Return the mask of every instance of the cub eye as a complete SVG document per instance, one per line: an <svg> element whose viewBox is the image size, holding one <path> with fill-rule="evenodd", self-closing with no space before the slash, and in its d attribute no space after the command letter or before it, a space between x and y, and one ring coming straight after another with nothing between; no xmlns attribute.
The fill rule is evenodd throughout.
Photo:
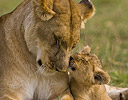
<svg viewBox="0 0 128 100"><path fill-rule="evenodd" d="M72 66L71 70L74 71L77 69L73 67Z"/></svg>

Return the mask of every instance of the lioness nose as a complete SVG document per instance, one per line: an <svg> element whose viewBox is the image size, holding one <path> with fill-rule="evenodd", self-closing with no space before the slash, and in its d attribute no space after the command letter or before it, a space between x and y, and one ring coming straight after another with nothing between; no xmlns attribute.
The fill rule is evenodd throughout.
<svg viewBox="0 0 128 100"><path fill-rule="evenodd" d="M57 71L62 72L66 72L67 68L68 67L62 66L57 66Z"/></svg>

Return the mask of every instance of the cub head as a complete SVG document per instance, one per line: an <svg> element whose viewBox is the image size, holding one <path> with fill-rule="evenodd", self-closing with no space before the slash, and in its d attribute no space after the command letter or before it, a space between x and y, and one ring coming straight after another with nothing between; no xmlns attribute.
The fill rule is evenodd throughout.
<svg viewBox="0 0 128 100"><path fill-rule="evenodd" d="M94 7L92 3L91 2L87 0L83 0L78 4L77 4L72 0L32 0L33 6L33 14L34 18L32 18L33 20L32 26L33 27L28 27L28 22L27 24L26 33L25 37L27 42L27 46L28 46L30 51L36 56L37 60L37 62L40 66L43 65L52 69L60 71L66 71L67 68L69 64L69 59L73 49L77 44L79 42L80 34L80 29L82 21L83 21L89 18L93 15L94 11ZM29 36L27 35L30 34ZM34 35L34 39L33 37Z"/></svg>
<svg viewBox="0 0 128 100"><path fill-rule="evenodd" d="M87 47L84 48L80 53L73 55L70 59L70 64L68 70L70 73L71 77L77 81L79 83L87 86L91 86L95 84L105 84L109 83L110 79L110 78L107 72L105 72L101 69L102 67L101 63L100 62L100 61L96 55L90 53L91 48L87 46Z"/></svg>

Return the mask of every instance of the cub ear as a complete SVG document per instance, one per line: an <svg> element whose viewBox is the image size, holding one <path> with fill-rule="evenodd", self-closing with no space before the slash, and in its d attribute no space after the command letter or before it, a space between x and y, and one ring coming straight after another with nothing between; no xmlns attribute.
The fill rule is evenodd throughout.
<svg viewBox="0 0 128 100"><path fill-rule="evenodd" d="M108 84L110 81L110 77L107 72L105 72L99 68L98 67L95 73L94 71L94 78L95 84L100 84L98 85L104 84Z"/></svg>
<svg viewBox="0 0 128 100"><path fill-rule="evenodd" d="M87 46L85 47L84 48L81 52L83 54L89 54L91 51L91 47Z"/></svg>
<svg viewBox="0 0 128 100"><path fill-rule="evenodd" d="M82 21L86 21L87 19L92 17L94 15L95 9L93 5L90 0L82 0L78 5L78 7L81 13Z"/></svg>
<svg viewBox="0 0 128 100"><path fill-rule="evenodd" d="M42 21L46 21L52 18L53 16L54 14L55 16L55 12L52 10L53 6L53 0L33 0L34 14L35 16L36 14L38 18L39 17Z"/></svg>

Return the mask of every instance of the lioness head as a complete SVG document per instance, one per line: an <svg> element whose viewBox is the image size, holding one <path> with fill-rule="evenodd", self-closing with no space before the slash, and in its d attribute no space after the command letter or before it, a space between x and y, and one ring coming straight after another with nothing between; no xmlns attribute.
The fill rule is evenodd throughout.
<svg viewBox="0 0 128 100"><path fill-rule="evenodd" d="M37 62L40 64L38 65L42 65L42 64L49 67L49 68L61 71L66 71L67 67L68 67L70 54L72 53L72 49L76 46L79 40L80 36L80 28L82 21L83 21L89 18L93 15L94 11L94 7L91 2L87 0L83 0L78 4L77 4L72 0L33 0L33 14L34 16L33 21L34 19L33 27L29 29L32 35L35 34L36 34L36 38L35 39L37 43L35 43L35 44L29 41L33 40L29 37L28 36L26 40L29 40L28 46L29 46L31 52L36 56L37 56ZM38 47L35 49L32 44L33 44Z"/></svg>
<svg viewBox="0 0 128 100"><path fill-rule="evenodd" d="M100 61L96 55L90 53L90 47L85 47L84 50L79 53L72 56L70 63L69 71L72 78L73 78L79 83L87 86L91 86L95 84L107 84L110 80L110 78L107 72L105 72L101 69L102 67L101 63L100 62Z"/></svg>

